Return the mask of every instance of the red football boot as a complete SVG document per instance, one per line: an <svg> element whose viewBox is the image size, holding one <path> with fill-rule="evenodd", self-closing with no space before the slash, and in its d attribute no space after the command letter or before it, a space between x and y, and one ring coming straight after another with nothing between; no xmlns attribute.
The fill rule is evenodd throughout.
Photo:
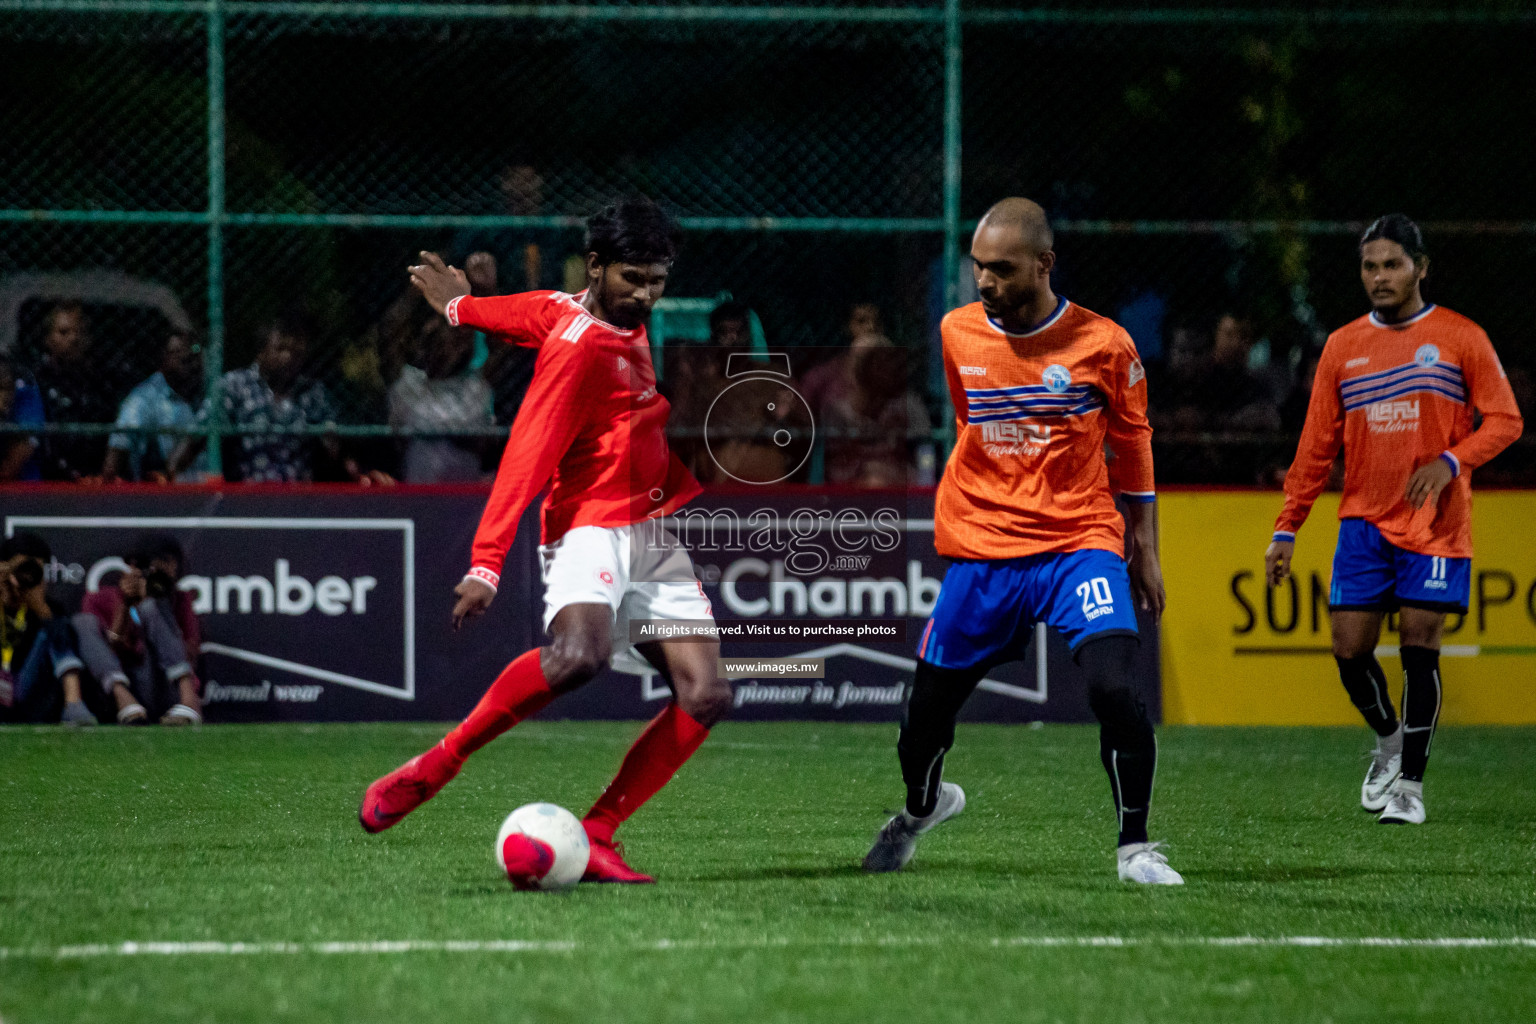
<svg viewBox="0 0 1536 1024"><path fill-rule="evenodd" d="M508 835L502 846L502 862L509 880L517 890L532 890L541 888L541 882L554 866L555 854L549 844L520 833L515 832Z"/></svg>
<svg viewBox="0 0 1536 1024"><path fill-rule="evenodd" d="M458 773L462 764L453 764L439 744L408 761L404 765L372 783L366 791L358 815L361 826L369 833L378 833L393 826L412 811L431 798Z"/></svg>
<svg viewBox="0 0 1536 1024"><path fill-rule="evenodd" d="M611 840L591 837L589 832L590 850L588 865L581 882L636 884L654 883L654 878L636 871L625 862L616 844Z"/></svg>

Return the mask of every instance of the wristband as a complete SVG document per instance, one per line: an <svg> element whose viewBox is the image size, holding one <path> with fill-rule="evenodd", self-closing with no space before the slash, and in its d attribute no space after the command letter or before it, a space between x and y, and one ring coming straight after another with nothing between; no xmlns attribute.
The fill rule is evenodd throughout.
<svg viewBox="0 0 1536 1024"><path fill-rule="evenodd" d="M483 567L475 566L465 575L464 580L474 579L491 587L493 592L498 590L499 584L499 574Z"/></svg>
<svg viewBox="0 0 1536 1024"><path fill-rule="evenodd" d="M458 315L458 308L461 300L467 296L459 295L448 301L444 310L444 315L450 326L457 327L461 325Z"/></svg>
<svg viewBox="0 0 1536 1024"><path fill-rule="evenodd" d="M1295 532L1277 531L1272 535L1272 542L1283 542L1294 543L1295 537Z"/></svg>
<svg viewBox="0 0 1536 1024"><path fill-rule="evenodd" d="M1449 451L1444 451L1438 458L1445 460L1452 470L1453 478L1459 477L1461 470L1461 465L1459 460Z"/></svg>

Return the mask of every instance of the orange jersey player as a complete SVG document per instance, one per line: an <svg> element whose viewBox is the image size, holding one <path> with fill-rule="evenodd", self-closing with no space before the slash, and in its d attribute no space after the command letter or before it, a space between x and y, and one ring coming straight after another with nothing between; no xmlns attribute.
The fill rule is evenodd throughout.
<svg viewBox="0 0 1536 1024"><path fill-rule="evenodd" d="M1508 381L1486 334L1473 321L1421 298L1428 261L1419 227L1400 214L1380 218L1365 232L1360 245L1361 274L1373 311L1331 334L1320 358L1302 437L1285 485L1287 498L1265 559L1272 586L1288 576L1296 533L1323 487L1341 444L1345 452L1345 480L1330 594L1333 649L1347 693L1379 737L1362 789L1361 804L1387 824L1417 824L1425 821L1422 782L1441 701L1438 655L1446 612L1468 610L1471 554L1471 473L1521 435L1522 421ZM1401 654L1405 675L1401 722L1387 693L1386 678L1374 655L1384 614L1401 611Z"/></svg>
<svg viewBox="0 0 1536 1024"><path fill-rule="evenodd" d="M472 549L470 569L455 591L454 628L486 611L500 583L503 562L525 508L548 485L542 520L545 627L552 641L511 661L467 718L437 745L369 786L358 815L369 833L391 827L439 791L473 752L562 693L588 683L611 659L631 652L628 624L631 619L712 620L712 611L685 551L659 522L700 490L666 444L667 400L658 394L644 323L664 287L676 246L676 223L651 201L634 199L612 204L587 222L587 290L577 295L550 292L472 299L465 275L429 253L411 271L413 284L453 327L478 328L510 342L539 347L535 372L515 423ZM615 778L583 820L591 851L585 882L650 882L626 864L612 842L615 829L662 787L695 751L731 704L731 691L717 674L718 644L712 636L637 644L636 650L672 687L675 698L636 740ZM503 843L502 858L514 882L530 881L554 859L534 841L516 832Z"/></svg>
<svg viewBox="0 0 1536 1024"><path fill-rule="evenodd" d="M944 756L954 743L956 716L990 667L1020 657L1037 621L1048 623L1065 637L1088 678L1089 704L1101 724L1100 751L1118 816L1117 868L1120 879L1145 884L1183 884L1146 833L1157 750L1150 717L1132 687L1132 665L1139 637L1133 602L1157 614L1164 603L1157 539L1145 375L1131 339L1121 327L1054 294L1049 277L1055 261L1051 228L1039 205L1015 197L998 203L981 219L970 252L981 302L951 312L942 323L943 356L956 417L957 439L935 499L937 552L953 560L919 644L914 683L897 746L907 793L905 809L888 821L863 862L870 872L898 871L910 861L920 835L962 811L966 801L960 786L942 779ZM1134 540L1130 569L1116 490L1128 500ZM1103 452L1106 438L1117 457L1107 465Z"/></svg>

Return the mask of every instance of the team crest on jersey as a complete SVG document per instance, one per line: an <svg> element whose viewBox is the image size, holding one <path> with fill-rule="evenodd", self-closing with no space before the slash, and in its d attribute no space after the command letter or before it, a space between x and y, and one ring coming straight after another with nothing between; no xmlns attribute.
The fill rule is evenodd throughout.
<svg viewBox="0 0 1536 1024"><path fill-rule="evenodd" d="M1426 344L1419 347L1415 353L1415 362L1421 366L1428 367L1434 366L1439 362L1440 354L1438 347L1432 344Z"/></svg>
<svg viewBox="0 0 1536 1024"><path fill-rule="evenodd" d="M597 570L596 576L604 585L611 586L614 584L614 577L612 573L606 569Z"/></svg>
<svg viewBox="0 0 1536 1024"><path fill-rule="evenodd" d="M1045 369L1042 374L1042 380L1047 389L1052 393L1057 394L1064 393L1071 383L1071 375L1065 367L1059 364L1052 364Z"/></svg>

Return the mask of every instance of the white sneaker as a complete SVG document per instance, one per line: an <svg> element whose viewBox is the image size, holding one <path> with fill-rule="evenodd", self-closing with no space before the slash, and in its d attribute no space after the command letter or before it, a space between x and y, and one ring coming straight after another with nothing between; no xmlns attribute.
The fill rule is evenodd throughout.
<svg viewBox="0 0 1536 1024"><path fill-rule="evenodd" d="M1426 820L1427 814L1422 794L1422 782L1413 782L1399 778L1391 788L1385 807L1377 821L1382 824L1423 824Z"/></svg>
<svg viewBox="0 0 1536 1024"><path fill-rule="evenodd" d="M1182 876L1169 866L1166 856L1158 850L1159 843L1130 843L1117 849L1118 875L1120 880L1153 885L1184 885Z"/></svg>
<svg viewBox="0 0 1536 1024"><path fill-rule="evenodd" d="M1401 752L1389 754L1378 744L1362 785L1360 802L1363 809L1374 813L1382 811L1387 805L1391 788L1401 773Z"/></svg>
<svg viewBox="0 0 1536 1024"><path fill-rule="evenodd" d="M907 865L913 857L919 836L963 811L966 801L962 788L954 783L942 782L934 811L923 818L914 818L904 810L891 818L878 834L874 844L864 859L863 866L866 872L881 873L898 871Z"/></svg>

